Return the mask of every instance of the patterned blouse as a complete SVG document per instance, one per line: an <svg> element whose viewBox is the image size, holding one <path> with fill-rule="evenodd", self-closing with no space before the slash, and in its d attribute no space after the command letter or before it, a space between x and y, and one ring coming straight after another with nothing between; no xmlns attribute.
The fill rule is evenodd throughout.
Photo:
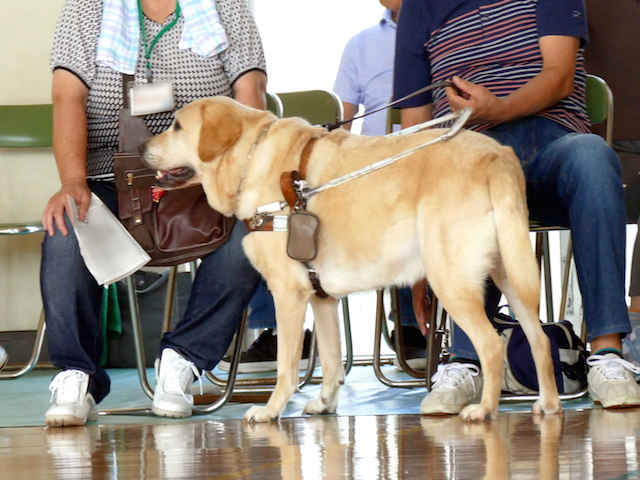
<svg viewBox="0 0 640 480"><path fill-rule="evenodd" d="M89 89L87 105L88 139L87 176L97 176L113 173L112 157L118 148L118 121L123 102L122 74L108 67L97 65L95 60L102 15L102 0L66 0L57 24L52 47L51 69L63 68L75 74ZM231 95L233 82L246 72L257 69L267 72L260 36L246 0L216 0L217 10L228 39L229 47L217 55L207 58L196 55L190 50L183 50L178 48L183 26L182 16L173 28L160 37L151 54L150 63L154 80L167 80L173 82L176 109L198 98L220 95ZM173 119L173 111L143 116L150 133L159 134L171 125ZM174 20L176 14L171 14L162 25L145 17L145 27L148 43L165 26ZM136 83L144 82L145 66L142 41L135 75Z"/></svg>

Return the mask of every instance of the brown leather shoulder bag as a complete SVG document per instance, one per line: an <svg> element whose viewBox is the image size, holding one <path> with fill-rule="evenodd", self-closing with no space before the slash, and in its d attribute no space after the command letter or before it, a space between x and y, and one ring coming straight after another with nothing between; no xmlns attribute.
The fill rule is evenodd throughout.
<svg viewBox="0 0 640 480"><path fill-rule="evenodd" d="M176 265L197 259L213 251L228 240L236 218L226 217L209 206L204 191L200 185L176 190L168 190L154 200L152 189L155 183L155 172L146 166L138 152L138 147L151 135L141 117L132 117L129 113L126 86L131 77L123 74L124 106L120 116L119 133L120 139L119 152L114 155L113 161L118 203L118 215L124 226L142 247L151 257L150 266L165 266Z"/></svg>

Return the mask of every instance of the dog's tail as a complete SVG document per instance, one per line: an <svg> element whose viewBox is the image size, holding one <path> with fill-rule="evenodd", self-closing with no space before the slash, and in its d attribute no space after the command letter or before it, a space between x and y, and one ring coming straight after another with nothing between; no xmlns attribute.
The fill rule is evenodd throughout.
<svg viewBox="0 0 640 480"><path fill-rule="evenodd" d="M489 193L494 213L499 251L508 281L515 290L519 298L526 305L537 307L539 300L540 283L538 266L532 250L529 234L529 227L525 180L518 160L513 151L510 147L503 147L502 151L489 163L488 173L489 183Z"/></svg>

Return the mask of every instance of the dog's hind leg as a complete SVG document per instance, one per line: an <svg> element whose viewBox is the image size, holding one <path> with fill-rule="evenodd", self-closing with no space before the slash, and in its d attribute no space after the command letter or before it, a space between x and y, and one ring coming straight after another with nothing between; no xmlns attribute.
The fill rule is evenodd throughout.
<svg viewBox="0 0 640 480"><path fill-rule="evenodd" d="M342 359L337 308L337 300L331 297L322 299L312 294L311 300L314 316L315 331L318 344L323 377L321 391L319 397L308 402L304 409L304 413L312 414L335 413L337 407L339 386L344 382L344 370L342 364Z"/></svg>
<svg viewBox="0 0 640 480"><path fill-rule="evenodd" d="M265 422L276 420L297 388L299 364L302 350L303 330L304 319L309 293L296 288L292 288L292 284L273 285L269 281L269 286L274 298L276 309L276 316L278 332L277 339L277 380L274 390L265 406L253 406L244 414L244 419L252 423L257 422Z"/></svg>
<svg viewBox="0 0 640 480"><path fill-rule="evenodd" d="M529 342L536 369L540 394L540 398L533 404L533 412L537 414L553 414L561 411L561 405L559 400L550 351L550 344L548 338L542 329L537 316L537 299L530 294L528 295L524 292L519 296L512 284L507 278L501 265L498 265L491 275L495 283L505 295Z"/></svg>
<svg viewBox="0 0 640 480"><path fill-rule="evenodd" d="M502 382L504 344L487 318L484 309L484 283L492 264L496 248L495 241L491 234L492 220L489 215L471 217L462 221L448 219L436 224L433 220L439 216L427 213L424 217L432 219L432 223L425 230L423 245L423 259L426 273L433 291L447 311L469 337L478 355L483 372L484 384L480 403L468 405L459 413L465 421L479 421L487 419L497 410ZM426 398L422 405L429 404Z"/></svg>
<svg viewBox="0 0 640 480"><path fill-rule="evenodd" d="M540 391L540 398L533 406L534 413L556 413L561 409L554 377L549 342L541 327L536 313L539 300L539 270L531 247L528 222L528 212L526 206L525 182L516 157L511 148L505 148L488 164L489 192L494 214L496 238L499 248L499 261L494 268L492 275L498 286L507 297L518 319L529 342L536 367Z"/></svg>

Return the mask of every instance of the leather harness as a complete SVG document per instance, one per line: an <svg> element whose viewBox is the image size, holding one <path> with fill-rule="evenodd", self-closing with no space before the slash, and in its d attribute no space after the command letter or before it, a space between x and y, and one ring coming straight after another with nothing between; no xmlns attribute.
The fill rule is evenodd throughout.
<svg viewBox="0 0 640 480"><path fill-rule="evenodd" d="M297 195L294 182L306 179L306 177L309 159L316 142L320 137L313 137L304 145L300 158L299 169L282 173L280 179L280 185L283 196L291 211L295 211L306 208L306 202ZM261 215L258 222L255 218L244 220L247 227L250 232L259 231L274 231L274 215ZM308 272L308 276L316 295L321 298L327 298L329 295L325 292L320 283L319 276L313 267L307 262L302 261Z"/></svg>

